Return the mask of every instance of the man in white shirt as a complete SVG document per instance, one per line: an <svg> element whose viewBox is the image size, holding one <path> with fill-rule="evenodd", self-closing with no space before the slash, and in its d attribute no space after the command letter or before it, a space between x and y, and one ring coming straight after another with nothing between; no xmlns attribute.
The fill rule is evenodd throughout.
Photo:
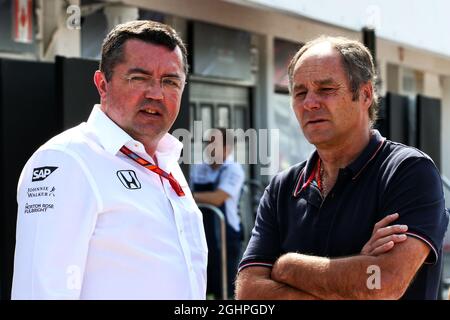
<svg viewBox="0 0 450 320"><path fill-rule="evenodd" d="M168 133L178 114L188 68L185 47L175 31L166 25L150 21L133 21L115 27L108 35L103 43L100 70L95 73L94 80L102 102L95 106L87 122L61 133L40 147L29 160L22 172L18 187L18 221L12 295L12 299L205 299L207 250L201 215L177 161L183 145Z"/></svg>
<svg viewBox="0 0 450 320"><path fill-rule="evenodd" d="M240 217L238 211L239 202L245 178L245 174L241 165L233 160L234 136L224 128L212 129L213 134L211 138L214 155L209 162L191 166L190 182L194 198L198 203L204 203L213 205L217 207L223 212L226 223L227 265L227 276L228 298L234 298L234 281L236 276L239 259L241 258L242 234ZM210 214L209 210L204 210L205 229L208 241L209 252L208 275L208 293L214 294L217 297L221 297L221 275L219 271L221 263L220 258L218 223Z"/></svg>

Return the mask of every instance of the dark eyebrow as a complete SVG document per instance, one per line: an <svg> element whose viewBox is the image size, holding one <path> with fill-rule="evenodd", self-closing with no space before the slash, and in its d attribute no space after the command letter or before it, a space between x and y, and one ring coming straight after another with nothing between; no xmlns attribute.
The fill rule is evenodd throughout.
<svg viewBox="0 0 450 320"><path fill-rule="evenodd" d="M153 74L144 69L140 68L132 68L128 70L127 74L131 74L136 73L144 74L150 76ZM169 73L162 76L164 77L181 78L181 77L179 74L175 73Z"/></svg>
<svg viewBox="0 0 450 320"><path fill-rule="evenodd" d="M334 85L338 84L331 78L328 78L326 79L320 80L313 82L317 85L322 86L330 85Z"/></svg>
<svg viewBox="0 0 450 320"><path fill-rule="evenodd" d="M127 74L138 73L149 75L150 75L152 74L147 71L147 70L140 68L132 68L127 71Z"/></svg>
<svg viewBox="0 0 450 320"><path fill-rule="evenodd" d="M326 79L314 81L314 84L317 86L322 86L333 85L333 86L337 85L336 80L335 82L332 78L328 78ZM303 84L295 84L293 90L296 91L306 89L306 86Z"/></svg>
<svg viewBox="0 0 450 320"><path fill-rule="evenodd" d="M294 85L293 91L297 91L302 89L306 89L306 86L302 84L298 84Z"/></svg>
<svg viewBox="0 0 450 320"><path fill-rule="evenodd" d="M181 76L178 74L174 73L171 73L163 75L165 77L169 77L181 79Z"/></svg>

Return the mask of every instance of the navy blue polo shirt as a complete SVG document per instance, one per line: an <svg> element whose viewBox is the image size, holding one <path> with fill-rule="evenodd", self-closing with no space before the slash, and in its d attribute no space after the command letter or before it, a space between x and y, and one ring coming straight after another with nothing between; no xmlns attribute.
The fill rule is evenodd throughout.
<svg viewBox="0 0 450 320"><path fill-rule="evenodd" d="M430 158L420 150L384 139L377 130L372 130L369 143L355 161L339 171L336 183L324 200L315 181L307 178L312 177L318 160L317 151L306 161L277 174L266 189L261 201L252 235L240 265L239 271L249 266L264 266L271 267L279 256L288 252L298 252L303 254L334 258L359 254L365 243L370 239L375 223L391 213L399 213L399 217L393 224L408 224L408 235L424 241L430 248L430 254L402 298L407 299L436 299L442 266L442 245L449 218L444 206L444 196L439 172Z"/></svg>

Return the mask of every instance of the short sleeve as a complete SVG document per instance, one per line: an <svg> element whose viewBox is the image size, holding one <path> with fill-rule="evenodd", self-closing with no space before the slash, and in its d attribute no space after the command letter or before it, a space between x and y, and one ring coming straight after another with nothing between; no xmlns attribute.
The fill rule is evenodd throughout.
<svg viewBox="0 0 450 320"><path fill-rule="evenodd" d="M275 188L273 182L266 189L260 201L254 228L253 228L251 237L242 259L239 265L239 271L251 266L262 266L271 268L278 257L280 252L280 242L279 231L277 223L277 215L273 192Z"/></svg>
<svg viewBox="0 0 450 320"><path fill-rule="evenodd" d="M220 181L218 187L220 189L227 193L232 197L239 198L240 193L244 182L245 176L244 172L242 168L239 164L235 163L226 164L220 176Z"/></svg>
<svg viewBox="0 0 450 320"><path fill-rule="evenodd" d="M16 242L12 294L12 299L78 299L80 295L90 239L94 229L100 204L98 189L94 188L92 179L83 168L81 161L59 150L45 150L36 152L23 169L19 182L17 197L18 205Z"/></svg>
<svg viewBox="0 0 450 320"><path fill-rule="evenodd" d="M383 197L383 206L381 212L386 215L398 212L400 216L393 224L404 224L408 226L408 235L424 241L430 248L430 253L426 260L426 263L436 263L440 252L447 227L449 219L448 214L445 209L443 192L441 179L438 171L434 164L430 159L423 157L417 157L404 160L392 176Z"/></svg>

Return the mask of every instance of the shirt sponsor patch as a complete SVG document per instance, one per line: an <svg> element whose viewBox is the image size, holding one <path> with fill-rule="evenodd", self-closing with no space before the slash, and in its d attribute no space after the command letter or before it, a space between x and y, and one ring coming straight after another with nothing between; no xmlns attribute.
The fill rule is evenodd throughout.
<svg viewBox="0 0 450 320"><path fill-rule="evenodd" d="M26 203L24 213L27 214L34 214L45 213L48 211L46 210L50 210L54 209L54 204L46 203L34 204L30 204Z"/></svg>
<svg viewBox="0 0 450 320"><path fill-rule="evenodd" d="M28 198L45 197L55 197L55 193L56 189L54 186L39 186L41 187L36 187L28 188L27 190L27 194Z"/></svg>
<svg viewBox="0 0 450 320"><path fill-rule="evenodd" d="M32 182L39 181L41 181L45 179L59 167L45 166L47 167L41 167L35 168L33 169L33 173Z"/></svg>
<svg viewBox="0 0 450 320"><path fill-rule="evenodd" d="M119 170L121 171L117 171L117 175L122 184L128 189L139 189L141 188L141 184L137 177L136 173L132 170Z"/></svg>

